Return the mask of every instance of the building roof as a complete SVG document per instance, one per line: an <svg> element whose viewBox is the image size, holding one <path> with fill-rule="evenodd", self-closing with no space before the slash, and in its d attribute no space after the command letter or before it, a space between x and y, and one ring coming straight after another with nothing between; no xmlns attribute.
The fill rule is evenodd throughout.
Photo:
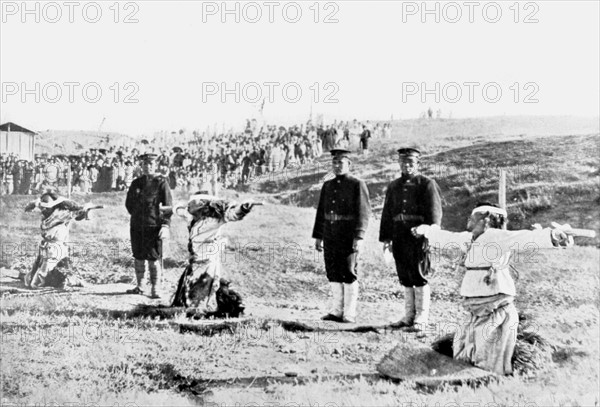
<svg viewBox="0 0 600 407"><path fill-rule="evenodd" d="M14 123L10 122L3 123L5 124L0 125L0 131L13 132L19 132L33 134L37 134L36 132L29 130Z"/></svg>

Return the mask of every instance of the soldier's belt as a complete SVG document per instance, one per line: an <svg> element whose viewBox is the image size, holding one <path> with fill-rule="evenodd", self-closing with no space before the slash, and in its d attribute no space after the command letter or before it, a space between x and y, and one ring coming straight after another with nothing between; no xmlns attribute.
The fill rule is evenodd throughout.
<svg viewBox="0 0 600 407"><path fill-rule="evenodd" d="M355 217L351 215L345 215L329 214L325 214L325 219L332 222L341 221L350 221L355 219Z"/></svg>
<svg viewBox="0 0 600 407"><path fill-rule="evenodd" d="M424 217L419 215L414 215L398 214L392 219L396 222L422 222L424 221Z"/></svg>

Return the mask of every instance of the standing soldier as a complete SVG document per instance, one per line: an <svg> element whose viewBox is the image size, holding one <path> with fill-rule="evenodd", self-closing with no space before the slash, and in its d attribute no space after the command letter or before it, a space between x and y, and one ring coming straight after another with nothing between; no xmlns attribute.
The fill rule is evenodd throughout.
<svg viewBox="0 0 600 407"><path fill-rule="evenodd" d="M162 258L162 241L169 238L170 216L161 216L159 209L160 205L171 206L172 202L171 192L166 179L157 174L156 162L157 154L146 154L141 156L143 175L132 182L128 191L126 199L126 207L131 216L130 227L130 233L137 285L134 289L126 291L132 294L142 294L141 286L145 271L145 262L147 261L150 275L151 291L151 298L159 298L158 287L161 271L160 264L156 261Z"/></svg>
<svg viewBox="0 0 600 407"><path fill-rule="evenodd" d="M411 234L411 228L423 224L440 226L442 217L441 195L438 186L435 181L418 173L419 167L420 151L410 148L398 149L400 169L402 173L401 177L391 182L387 189L381 220L379 240L384 243L384 250L392 250L400 283L404 287L405 295L405 316L393 325L400 327L414 326L418 330L423 330L428 322L430 299L430 289L427 278L430 270L430 262L426 240L422 237L416 237Z"/></svg>
<svg viewBox="0 0 600 407"><path fill-rule="evenodd" d="M316 239L315 246L317 251L324 251L325 266L332 293L332 304L330 312L321 319L338 322L355 322L358 293L357 258L368 224L371 211L368 190L365 182L350 175L349 171L351 166L350 151L343 149L334 149L330 151L332 158L332 167L335 178L325 182L321 191L312 237Z"/></svg>

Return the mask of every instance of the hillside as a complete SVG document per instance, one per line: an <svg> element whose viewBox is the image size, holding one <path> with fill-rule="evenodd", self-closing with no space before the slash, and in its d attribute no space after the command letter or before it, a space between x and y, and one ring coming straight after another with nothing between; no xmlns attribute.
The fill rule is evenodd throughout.
<svg viewBox="0 0 600 407"><path fill-rule="evenodd" d="M421 119L395 120L392 124L394 139L403 142L414 143L417 139L421 144L425 142L435 145L437 149L450 148L457 144L470 143L494 137L519 137L523 136L532 137L552 135L588 134L600 132L599 118L564 116L499 116L478 118L429 120ZM110 145L126 145L139 139L124 134L89 130L74 131L54 130L39 131L39 136L36 141L36 153L61 154L76 154L89 148L106 148ZM106 141L107 134L110 138L108 144ZM438 142L445 139L444 145Z"/></svg>
<svg viewBox="0 0 600 407"><path fill-rule="evenodd" d="M455 231L464 229L466 216L475 203L482 200L497 202L500 168L507 172L507 203L509 214L509 229L529 228L535 222L546 226L552 221L570 224L574 227L593 229L600 233L600 137L599 133L579 135L500 136L495 133L460 137L440 135L434 139L412 137L403 143L401 133L393 133L391 140L374 140L371 154L367 157L355 155L352 173L367 181L375 213L381 210L387 184L399 175L396 149L403 145L415 146L423 151L422 173L436 179L442 191L444 210L443 227ZM323 178L329 172L329 158L326 154L317 162L275 174L268 174L258 178L245 188L245 192L262 194L283 203L304 207L316 207ZM600 245L598 236L595 240L583 239L580 243ZM469 127L462 122L463 130Z"/></svg>
<svg viewBox="0 0 600 407"><path fill-rule="evenodd" d="M64 155L74 155L81 154L91 148L102 148L107 149L112 146L133 146L137 140L129 136L118 133L89 131L74 131L52 130L40 131L36 137L35 154Z"/></svg>

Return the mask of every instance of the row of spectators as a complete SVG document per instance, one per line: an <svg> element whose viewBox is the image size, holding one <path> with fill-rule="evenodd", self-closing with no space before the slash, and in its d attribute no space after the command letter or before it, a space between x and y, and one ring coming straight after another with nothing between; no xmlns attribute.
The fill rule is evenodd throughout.
<svg viewBox="0 0 600 407"><path fill-rule="evenodd" d="M314 126L310 124L286 128L282 126L268 126L257 129L256 122L248 121L245 131L240 133L228 132L210 135L202 134L187 142L184 147L162 144L153 141L142 140L137 148L111 146L106 149L91 149L80 155L37 156L34 162L22 160L12 155L0 155L0 194L32 194L51 186L71 186L73 192L88 193L126 190L134 179L141 174L137 158L142 153L152 152L158 154L159 171L168 177L171 188L180 188L192 190L207 189L216 193L219 188L232 188L250 181L253 177L309 163L334 147L360 148L360 139L367 137L390 137L390 124L371 126L369 122L362 124L356 121L335 123L325 126Z"/></svg>

